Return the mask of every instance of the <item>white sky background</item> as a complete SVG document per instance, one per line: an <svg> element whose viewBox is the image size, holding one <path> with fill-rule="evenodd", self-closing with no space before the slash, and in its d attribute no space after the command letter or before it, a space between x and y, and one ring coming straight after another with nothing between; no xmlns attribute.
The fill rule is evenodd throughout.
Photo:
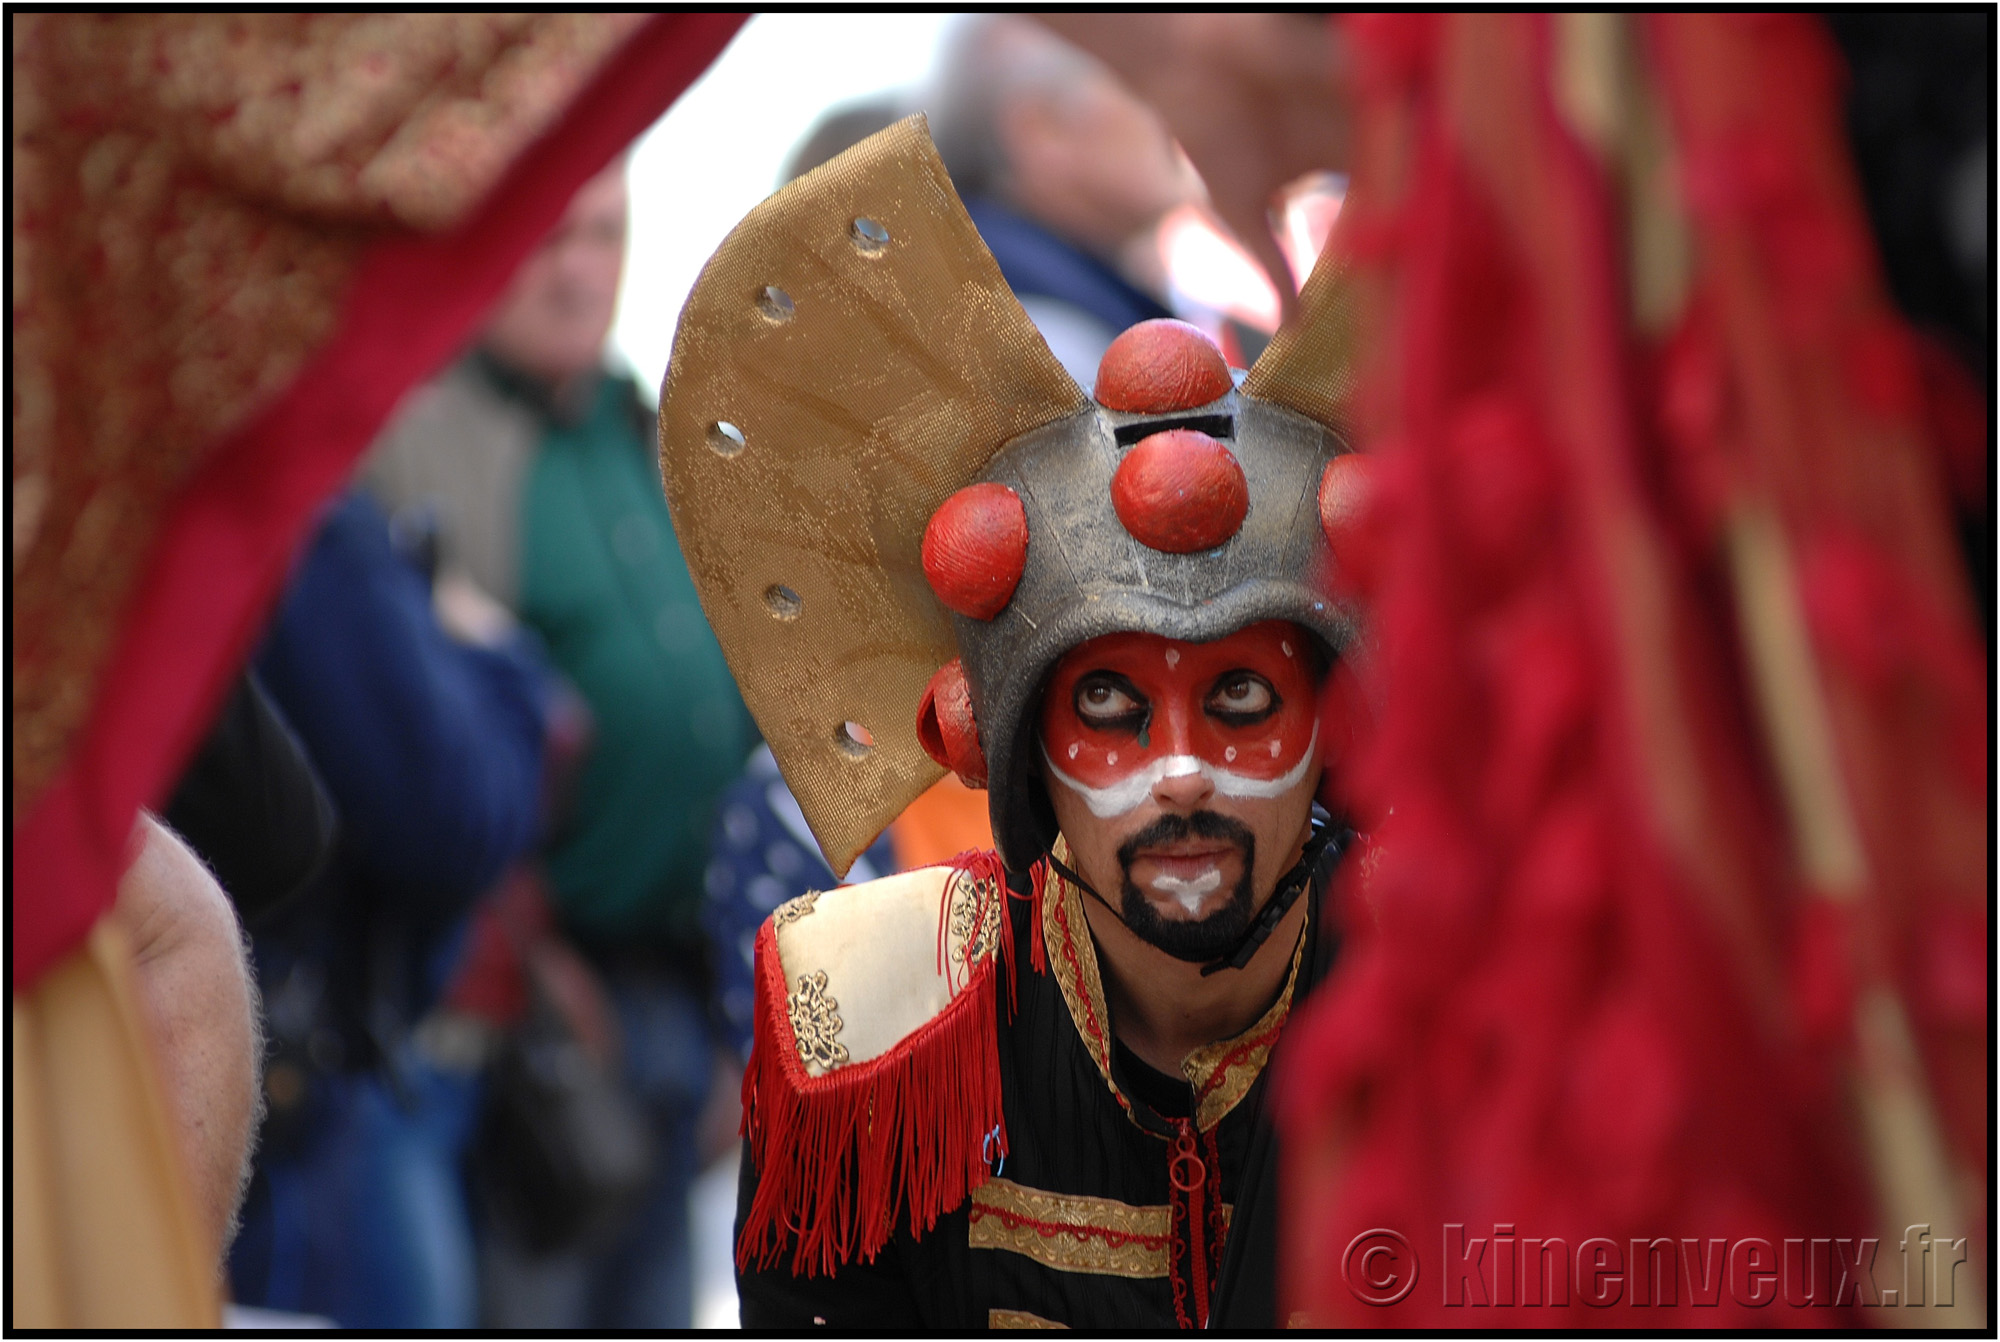
<svg viewBox="0 0 2000 1342"><path fill-rule="evenodd" d="M610 345L655 398L666 368L679 311L703 264L743 215L777 188L779 171L790 152L829 107L887 90L921 86L954 15L904 12L884 13L790 13L755 15L710 69L634 146L629 171L631 223L625 273Z"/></svg>

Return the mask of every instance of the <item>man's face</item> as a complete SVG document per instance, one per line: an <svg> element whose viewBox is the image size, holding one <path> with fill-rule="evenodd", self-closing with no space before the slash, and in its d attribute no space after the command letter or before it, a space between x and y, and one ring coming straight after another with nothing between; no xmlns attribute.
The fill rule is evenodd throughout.
<svg viewBox="0 0 2000 1342"><path fill-rule="evenodd" d="M596 367L611 326L622 268L626 231L627 197L622 160L582 186L557 226L522 265L485 326L480 342L504 364L554 385L564 383Z"/></svg>
<svg viewBox="0 0 2000 1342"><path fill-rule="evenodd" d="M1319 769L1315 683L1309 636L1293 624L1268 620L1211 643L1187 643L1135 632L1110 635L1079 645L1056 665L1044 693L1040 721L1043 776L1077 870L1100 892L1118 891L1124 922L1141 938L1184 961L1207 961L1226 953L1242 935L1305 840Z"/></svg>

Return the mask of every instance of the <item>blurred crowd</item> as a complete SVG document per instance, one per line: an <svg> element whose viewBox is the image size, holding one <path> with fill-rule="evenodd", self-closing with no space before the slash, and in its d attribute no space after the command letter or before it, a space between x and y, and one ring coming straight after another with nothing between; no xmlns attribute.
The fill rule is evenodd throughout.
<svg viewBox="0 0 2000 1342"><path fill-rule="evenodd" d="M257 647L161 817L214 872L248 928L266 1035L260 1136L226 1264L236 1303L361 1328L686 1328L696 1323L690 1192L705 1169L733 1168L757 928L786 899L836 882L741 701L683 562L659 481L652 390L616 369L605 353L628 245L624 160L586 182L456 361L406 398L348 486L323 511ZM1211 332L1238 368L1255 360L1335 223L1343 178L1303 174L1257 238L1182 150L1199 131L1166 124L1121 75L1035 22L991 16L955 27L929 86L833 109L802 133L783 176L798 177L903 116L921 109L977 229L1059 361L1087 386L1113 336L1146 318L1177 316ZM1963 354L1990 344L1984 201L1948 154L1926 167L1898 148L1895 100L1915 101L1856 17L1834 23L1857 62L1856 145L1877 228L1918 238L1890 256L1891 283ZM984 799L948 776L904 815L847 873L856 882L990 846ZM1887 212L1917 197L1882 178L1918 172L1959 211L1927 224ZM1968 548L1987 546L1991 515L1968 502L1960 513ZM1963 465L1965 500L1986 489L1978 454Z"/></svg>

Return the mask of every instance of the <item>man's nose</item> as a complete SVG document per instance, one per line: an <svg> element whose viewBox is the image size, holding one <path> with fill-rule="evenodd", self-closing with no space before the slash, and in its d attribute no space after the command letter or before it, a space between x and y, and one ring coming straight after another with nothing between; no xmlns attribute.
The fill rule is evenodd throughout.
<svg viewBox="0 0 2000 1342"><path fill-rule="evenodd" d="M1199 808L1213 796L1214 784L1194 763L1192 756L1183 754L1175 757L1186 770L1170 772L1156 783L1152 791L1152 801L1166 809L1186 812Z"/></svg>
<svg viewBox="0 0 2000 1342"><path fill-rule="evenodd" d="M1191 730L1185 714L1170 710L1154 722L1158 747L1179 766L1168 770L1153 788L1152 797L1155 803L1169 809L1186 811L1199 807L1213 795L1214 785L1196 764Z"/></svg>

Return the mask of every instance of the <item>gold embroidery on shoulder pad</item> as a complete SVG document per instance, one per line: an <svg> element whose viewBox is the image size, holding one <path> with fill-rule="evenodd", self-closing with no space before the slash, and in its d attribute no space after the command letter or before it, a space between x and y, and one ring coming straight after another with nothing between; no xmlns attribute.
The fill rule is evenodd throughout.
<svg viewBox="0 0 2000 1342"><path fill-rule="evenodd" d="M774 927L784 927L812 913L816 902L821 892L814 890L809 890L780 905L773 915Z"/></svg>
<svg viewBox="0 0 2000 1342"><path fill-rule="evenodd" d="M956 880L953 886L947 920L947 952L949 964L957 965L977 964L990 956L998 942L1000 918L1005 915L998 882L989 878L975 880Z"/></svg>
<svg viewBox="0 0 2000 1342"><path fill-rule="evenodd" d="M788 995L787 1003L799 1059L810 1071L816 1066L821 1072L828 1071L849 1061L849 1050L837 1040L844 1024L838 1013L838 1002L826 993L827 975L823 970L799 977L796 989Z"/></svg>

